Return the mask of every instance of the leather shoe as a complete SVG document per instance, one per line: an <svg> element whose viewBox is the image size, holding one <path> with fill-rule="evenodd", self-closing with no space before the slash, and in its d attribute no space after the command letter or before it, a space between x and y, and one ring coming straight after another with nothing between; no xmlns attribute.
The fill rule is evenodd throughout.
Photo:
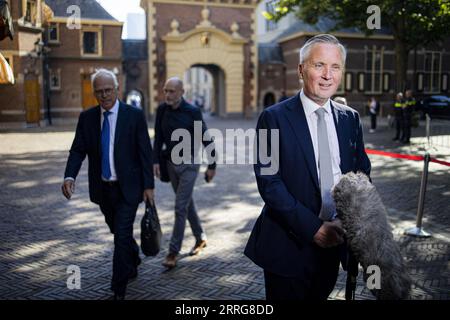
<svg viewBox="0 0 450 320"><path fill-rule="evenodd" d="M163 265L164 266L170 269L175 267L176 266L177 254L171 253L169 253L166 257L164 262L162 263Z"/></svg>
<svg viewBox="0 0 450 320"><path fill-rule="evenodd" d="M189 254L192 256L199 254L206 246L207 245L206 240L199 240L201 241L196 241L196 243L195 245Z"/></svg>

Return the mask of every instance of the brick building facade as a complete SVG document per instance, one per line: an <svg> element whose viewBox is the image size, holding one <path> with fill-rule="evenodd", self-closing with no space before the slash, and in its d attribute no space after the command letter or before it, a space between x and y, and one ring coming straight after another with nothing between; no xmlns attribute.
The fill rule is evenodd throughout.
<svg viewBox="0 0 450 320"><path fill-rule="evenodd" d="M42 0L26 1L8 1L13 24L14 34L13 40L6 38L0 42L0 51L6 59L11 67L14 75L15 81L13 85L0 85L0 124L5 123L10 123L16 126L36 125L40 125L44 123L45 116L44 101L44 84L42 58L39 54L39 44L41 40L41 36L46 20L46 14L50 14Z"/></svg>
<svg viewBox="0 0 450 320"><path fill-rule="evenodd" d="M366 103L372 95L381 103L381 115L389 114L396 93L395 82L396 78L395 69L395 48L394 39L389 30L382 29L377 31L373 36L367 36L355 28L346 28L331 33L338 37L347 50L347 57L346 66L341 85L336 95L346 97L348 104L364 114L367 112ZM267 101L280 98L282 90L286 90L288 95L292 95L298 92L302 85L298 78L297 69L299 61L299 49L309 38L317 34L326 33L334 26L334 21L322 17L316 25L308 25L291 14L276 23L260 19L258 24L259 80L258 111L267 106ZM407 87L413 89L415 96L419 99L424 96L435 94L449 94L450 59L450 39L446 39L442 43L424 48L419 48L409 53L407 75ZM273 9L273 0L260 1L256 13L259 17L264 10L269 11Z"/></svg>
<svg viewBox="0 0 450 320"><path fill-rule="evenodd" d="M117 75L119 82L119 94L121 98L123 91L122 54L122 43L121 38L123 23L116 20L94 0L45 0L54 12L54 17L46 31L47 42L50 49L48 56L49 64L50 103L52 120L56 123L72 123L76 121L80 112L84 109L91 107L97 104L92 92L90 76L99 68L105 68L111 70ZM75 27L76 20L72 20L71 15L67 13L67 9L77 2L80 12L80 24ZM73 14L78 13L73 10Z"/></svg>

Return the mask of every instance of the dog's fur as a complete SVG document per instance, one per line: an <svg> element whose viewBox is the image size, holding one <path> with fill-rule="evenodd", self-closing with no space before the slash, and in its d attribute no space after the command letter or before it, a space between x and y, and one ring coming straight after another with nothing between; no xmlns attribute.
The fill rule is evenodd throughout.
<svg viewBox="0 0 450 320"><path fill-rule="evenodd" d="M387 220L387 212L376 189L365 174L352 172L344 175L332 191L338 215L346 232L347 241L350 248L365 271L369 265L377 265L381 272L381 288L371 290L377 299L387 300L402 299L408 299L411 285L411 280L406 271L403 259L398 246L394 240L390 226ZM371 275L364 273L364 281Z"/></svg>

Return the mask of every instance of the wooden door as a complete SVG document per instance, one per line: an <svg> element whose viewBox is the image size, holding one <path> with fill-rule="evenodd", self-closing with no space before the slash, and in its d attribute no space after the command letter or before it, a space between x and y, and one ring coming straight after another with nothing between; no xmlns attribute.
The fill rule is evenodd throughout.
<svg viewBox="0 0 450 320"><path fill-rule="evenodd" d="M40 97L40 89L38 79L26 79L24 83L25 89L25 98L26 120L27 123L40 123L40 108L41 104Z"/></svg>
<svg viewBox="0 0 450 320"><path fill-rule="evenodd" d="M83 110L87 109L98 104L93 93L90 76L85 74L82 78L82 106Z"/></svg>

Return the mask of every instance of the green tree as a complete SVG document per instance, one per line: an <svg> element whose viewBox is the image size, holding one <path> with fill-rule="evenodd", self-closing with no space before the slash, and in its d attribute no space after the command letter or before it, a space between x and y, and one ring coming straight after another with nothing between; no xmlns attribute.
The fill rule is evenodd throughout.
<svg viewBox="0 0 450 320"><path fill-rule="evenodd" d="M265 18L277 21L292 11L306 23L313 24L317 23L319 17L329 17L337 23L331 31L348 27L356 27L367 35L372 35L375 30L368 29L367 22L372 12L368 13L367 8L372 5L377 5L380 9L381 26L389 28L394 38L396 57L396 90L404 90L406 85L406 74L408 63L408 56L411 50L440 42L450 35L450 0L320 0L280 0L276 6L275 13L264 12Z"/></svg>

